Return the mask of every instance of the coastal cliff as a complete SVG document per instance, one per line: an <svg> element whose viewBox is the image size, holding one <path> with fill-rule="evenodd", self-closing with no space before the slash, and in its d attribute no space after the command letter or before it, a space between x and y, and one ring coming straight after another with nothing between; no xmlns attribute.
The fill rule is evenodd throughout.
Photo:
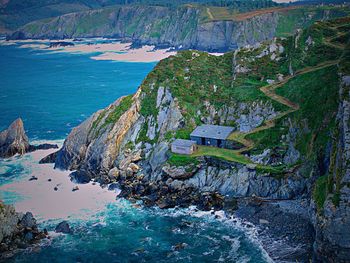
<svg viewBox="0 0 350 263"><path fill-rule="evenodd" d="M94 180L112 189L116 187L121 189L120 196L143 200L145 205L157 205L162 208L195 205L202 209L236 208L233 200L244 198L256 198L261 201L302 200L310 204L311 217L305 216L306 220L313 223L316 232L315 249L318 255L344 263L349 255L349 237L341 233L349 226L348 187L348 114L349 82L347 77L349 48L348 41L349 17L327 22L318 22L288 38L278 38L252 46L247 46L220 56L214 56L198 51L183 51L160 62L146 78L134 95L122 97L105 109L99 111L73 130L66 139L61 150L46 159L55 162L55 168L72 170L71 179L83 183ZM170 153L170 143L176 138L187 139L194 128L201 124L217 124L231 126L235 129L231 139L236 150L202 147L190 157ZM325 177L331 182L325 189L322 184Z"/></svg>
<svg viewBox="0 0 350 263"><path fill-rule="evenodd" d="M29 38L40 39L55 39L101 37L114 38L128 42L132 42L136 45L154 45L158 47L174 47L178 49L193 49L209 51L227 51L250 44L250 45L270 39L275 36L284 36L292 34L299 28L307 27L315 21L347 15L346 9L341 8L305 7L273 8L260 11L237 14L230 13L226 8L207 8L203 6L192 6L188 5L175 8L170 8L158 6L116 6L68 14L54 18L35 21L25 25L8 37L8 39L25 39Z"/></svg>

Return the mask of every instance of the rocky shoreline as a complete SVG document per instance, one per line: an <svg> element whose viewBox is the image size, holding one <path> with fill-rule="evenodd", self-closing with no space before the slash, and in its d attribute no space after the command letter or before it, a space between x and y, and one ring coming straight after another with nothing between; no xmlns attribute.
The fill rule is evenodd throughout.
<svg viewBox="0 0 350 263"><path fill-rule="evenodd" d="M30 212L24 213L26 214L16 212L13 206L5 205L0 200L0 261L5 260L15 255L19 251L28 248L28 247L40 245L40 241L48 237L48 233L46 229L42 230L44 231L39 230L36 220Z"/></svg>

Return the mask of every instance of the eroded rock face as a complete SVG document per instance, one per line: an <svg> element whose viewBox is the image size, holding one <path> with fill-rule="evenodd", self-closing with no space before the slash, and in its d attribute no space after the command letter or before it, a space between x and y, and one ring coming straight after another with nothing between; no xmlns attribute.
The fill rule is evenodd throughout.
<svg viewBox="0 0 350 263"><path fill-rule="evenodd" d="M349 262L350 256L350 167L350 102L349 98L350 92L350 76L344 76L340 88L340 101L337 118L339 135L333 147L333 160L330 162L334 164L330 168L330 175L333 179L332 193L328 194L327 198L322 211L317 211L314 219L314 223L316 231L315 249L317 254L324 260L332 262ZM340 189L335 188L337 183Z"/></svg>
<svg viewBox="0 0 350 263"><path fill-rule="evenodd" d="M22 119L18 118L20 119L15 120L9 127L9 128L5 130L0 133L0 157L5 158L11 157L12 156L16 154L21 154L21 155L25 153L29 150L29 146L30 147L28 138L25 133Z"/></svg>

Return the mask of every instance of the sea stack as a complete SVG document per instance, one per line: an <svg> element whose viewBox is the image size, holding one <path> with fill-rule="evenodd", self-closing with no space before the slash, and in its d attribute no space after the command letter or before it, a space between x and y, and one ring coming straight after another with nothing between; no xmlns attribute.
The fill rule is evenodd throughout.
<svg viewBox="0 0 350 263"><path fill-rule="evenodd" d="M17 118L9 127L9 128L1 132L0 133L0 158L7 158L12 156L16 154L21 154L21 155L25 153L29 150L29 146L30 147L28 138L25 133L23 122L21 118Z"/></svg>

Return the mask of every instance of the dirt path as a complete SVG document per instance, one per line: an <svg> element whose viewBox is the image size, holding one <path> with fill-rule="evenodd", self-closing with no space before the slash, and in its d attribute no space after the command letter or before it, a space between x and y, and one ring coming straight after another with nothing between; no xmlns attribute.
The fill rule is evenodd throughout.
<svg viewBox="0 0 350 263"><path fill-rule="evenodd" d="M289 107L289 110L283 112L279 114L273 118L265 121L262 125L248 132L235 132L230 135L228 139L234 141L239 142L245 146L240 149L235 151L238 155L250 150L255 147L254 141L247 139L246 140L246 136L252 134L265 130L269 129L275 126L276 120L277 120L295 111L299 110L300 106L296 103L292 102L286 98L276 94L275 90L285 85L289 81L295 77L315 71L337 64L338 60L333 61L328 61L320 64L315 67L308 67L296 72L294 75L286 77L283 81L265 86L261 87L260 90L262 92L268 97L272 99L277 102Z"/></svg>
<svg viewBox="0 0 350 263"><path fill-rule="evenodd" d="M206 11L210 19L210 20L214 20L214 18L209 8L206 8Z"/></svg>

